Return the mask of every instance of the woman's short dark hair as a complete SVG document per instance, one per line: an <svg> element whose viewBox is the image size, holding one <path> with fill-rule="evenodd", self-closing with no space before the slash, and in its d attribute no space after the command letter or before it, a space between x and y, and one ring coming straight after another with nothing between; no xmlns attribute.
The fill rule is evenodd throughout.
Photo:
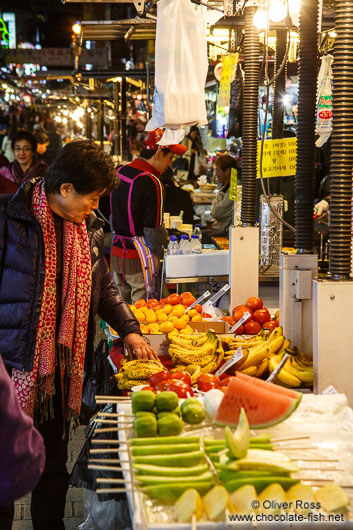
<svg viewBox="0 0 353 530"><path fill-rule="evenodd" d="M57 194L60 193L60 186L65 183L71 183L77 193L84 195L97 191L101 191L106 189L107 194L119 185L119 179L111 156L104 152L101 146L90 140L75 140L66 144L59 153L49 168L45 178L45 184L47 193Z"/></svg>
<svg viewBox="0 0 353 530"><path fill-rule="evenodd" d="M231 156L229 155L220 155L215 161L215 165L219 167L222 171L224 171L229 168L232 168L237 169L237 163L235 159Z"/></svg>
<svg viewBox="0 0 353 530"><path fill-rule="evenodd" d="M28 141L31 146L32 152L35 153L37 148L37 142L34 136L31 132L27 131L20 131L15 134L15 135L12 141L12 150L14 150L15 144L19 141L24 140Z"/></svg>
<svg viewBox="0 0 353 530"><path fill-rule="evenodd" d="M49 143L49 138L47 134L43 132L36 132L34 135L37 142L37 144L44 144Z"/></svg>

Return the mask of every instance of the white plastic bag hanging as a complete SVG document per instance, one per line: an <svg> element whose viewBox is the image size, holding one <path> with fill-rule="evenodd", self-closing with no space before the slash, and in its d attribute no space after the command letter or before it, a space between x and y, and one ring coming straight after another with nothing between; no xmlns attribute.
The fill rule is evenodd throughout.
<svg viewBox="0 0 353 530"><path fill-rule="evenodd" d="M156 87L152 117L146 126L146 130L152 130L158 127L165 127L176 129L194 124L206 125L207 121L204 89L208 70L206 35L205 8L195 5L189 0L159 0L157 7L157 18L155 64L155 83Z"/></svg>
<svg viewBox="0 0 353 530"><path fill-rule="evenodd" d="M316 146L321 147L327 141L331 134L332 130L332 79L333 75L331 66L334 59L332 55L326 55L321 58L322 61L319 73L318 80L317 111L315 132L320 136L316 141Z"/></svg>

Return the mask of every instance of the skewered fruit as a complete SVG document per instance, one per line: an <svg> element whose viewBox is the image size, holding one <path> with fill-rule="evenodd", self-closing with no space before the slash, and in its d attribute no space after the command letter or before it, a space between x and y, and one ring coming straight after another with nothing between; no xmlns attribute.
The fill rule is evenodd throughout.
<svg viewBox="0 0 353 530"><path fill-rule="evenodd" d="M188 489L176 500L175 507L177 512L178 522L183 523L191 521L194 515L198 521L201 517L203 512L203 508L202 501L200 495L197 490L193 489Z"/></svg>

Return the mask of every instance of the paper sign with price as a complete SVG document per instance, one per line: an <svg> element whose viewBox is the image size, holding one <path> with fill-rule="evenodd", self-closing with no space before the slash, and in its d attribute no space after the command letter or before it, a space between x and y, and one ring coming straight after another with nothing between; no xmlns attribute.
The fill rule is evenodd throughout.
<svg viewBox="0 0 353 530"><path fill-rule="evenodd" d="M274 140L265 140L263 152L263 178L276 177L292 176L296 174L297 148L297 138L284 138L286 139ZM260 166L259 168L261 141L258 141L257 152L257 178L260 178Z"/></svg>

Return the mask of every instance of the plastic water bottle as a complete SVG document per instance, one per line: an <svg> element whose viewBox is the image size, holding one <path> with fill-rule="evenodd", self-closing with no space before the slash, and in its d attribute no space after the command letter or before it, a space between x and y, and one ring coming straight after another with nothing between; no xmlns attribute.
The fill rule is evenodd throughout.
<svg viewBox="0 0 353 530"><path fill-rule="evenodd" d="M168 254L171 255L175 255L180 254L179 246L177 241L177 237L172 235L170 237L170 241L168 245Z"/></svg>
<svg viewBox="0 0 353 530"><path fill-rule="evenodd" d="M202 245L200 240L197 234L192 234L191 239L191 249L193 254L202 254Z"/></svg>
<svg viewBox="0 0 353 530"><path fill-rule="evenodd" d="M194 229L192 233L192 235L197 235L198 239L201 241L202 237L202 234L201 229L199 224L195 224Z"/></svg>
<svg viewBox="0 0 353 530"><path fill-rule="evenodd" d="M191 254L192 251L190 242L189 241L188 236L183 234L183 235L180 236L180 242L179 247L183 255L190 254Z"/></svg>

